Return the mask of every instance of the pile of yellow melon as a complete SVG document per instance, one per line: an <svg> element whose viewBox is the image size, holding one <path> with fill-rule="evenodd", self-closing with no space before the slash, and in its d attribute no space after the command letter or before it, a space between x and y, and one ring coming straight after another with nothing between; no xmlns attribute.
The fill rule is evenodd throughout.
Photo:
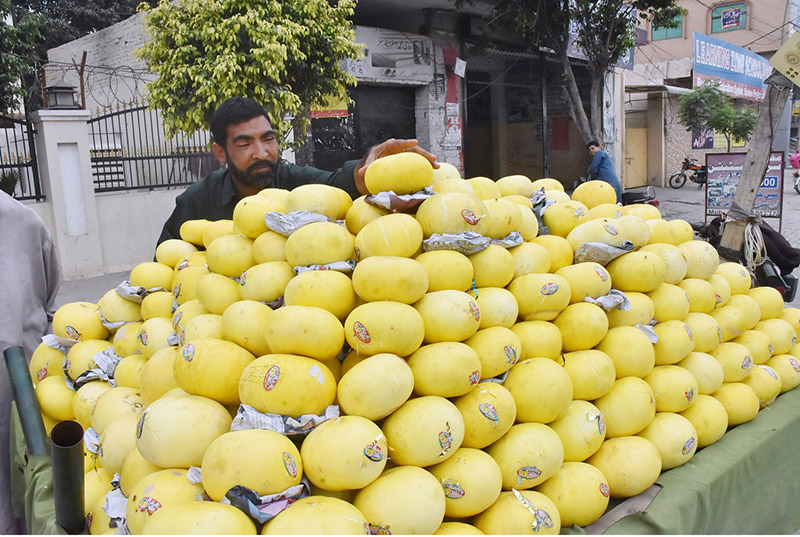
<svg viewBox="0 0 800 537"><path fill-rule="evenodd" d="M92 534L115 533L105 507L108 493L127 496L126 524L131 533L254 533L261 528L239 509L221 501L238 484L265 496L297 492L306 477L311 495L295 501L263 525L262 533L555 534L563 527L588 525L604 513L610 497L628 497L644 491L666 470L687 462L697 450L718 440L729 427L751 420L780 394L800 384L800 346L795 345L800 310L786 307L775 288L751 288L750 274L739 264L721 263L711 245L695 239L687 221L665 221L652 205L616 206L613 188L599 180L579 186L570 199L557 180L519 177L461 179L450 165L433 170L424 158L410 153L380 159L366 170L369 191L410 194L431 186L434 193L411 214L393 213L326 185L306 185L289 192L270 188L238 202L232 221L189 221L181 227L182 240L167 240L156 249L157 262L140 263L130 274L130 284L148 291L140 304L110 290L97 304L78 302L60 307L53 322L54 335L73 342L67 353L42 344L31 359L31 372L48 430L59 420L75 419L99 436L97 453L86 450L86 509ZM495 243L469 256L454 249L427 250L423 242L435 234L457 236L465 231L498 240L518 231L522 243L508 248ZM94 356L109 348L121 358L111 383L95 379L75 391L65 382L96 366ZM266 227L266 214L307 211L328 217L284 235ZM277 423L311 430L289 436L269 429L232 427L240 408ZM586 242L633 249L606 263L572 261ZM548 201L541 220L550 233L541 235L531 199L542 187ZM597 299L621 290L626 300L607 311ZM111 333L102 322L125 323ZM119 491L112 492L112 477L119 473ZM345 261L355 270L330 270Z"/></svg>

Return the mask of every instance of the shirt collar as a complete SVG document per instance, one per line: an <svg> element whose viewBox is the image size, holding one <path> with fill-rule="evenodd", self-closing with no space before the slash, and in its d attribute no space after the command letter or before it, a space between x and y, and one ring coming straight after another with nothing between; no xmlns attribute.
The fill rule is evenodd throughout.
<svg viewBox="0 0 800 537"><path fill-rule="evenodd" d="M238 202L241 198L235 188L233 182L231 174L229 169L226 169L224 175L222 184L221 201L222 205L227 205L232 202Z"/></svg>

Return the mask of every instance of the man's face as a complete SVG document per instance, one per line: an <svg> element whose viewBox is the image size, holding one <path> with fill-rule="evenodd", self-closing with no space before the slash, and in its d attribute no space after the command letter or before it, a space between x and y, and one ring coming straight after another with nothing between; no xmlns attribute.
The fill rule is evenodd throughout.
<svg viewBox="0 0 800 537"><path fill-rule="evenodd" d="M596 145L592 145L588 147L588 150L591 156L593 157L596 153L596 152L600 150L600 147Z"/></svg>
<svg viewBox="0 0 800 537"><path fill-rule="evenodd" d="M230 125L227 131L227 138L224 149L225 160L234 178L245 185L264 189L272 184L279 153L276 135L266 117L260 116L244 122Z"/></svg>

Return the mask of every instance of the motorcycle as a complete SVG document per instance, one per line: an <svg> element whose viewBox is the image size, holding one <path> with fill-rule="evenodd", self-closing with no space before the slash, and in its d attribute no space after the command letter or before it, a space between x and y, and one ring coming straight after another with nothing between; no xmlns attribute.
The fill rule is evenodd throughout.
<svg viewBox="0 0 800 537"><path fill-rule="evenodd" d="M785 302L792 302L795 297L798 285L798 280L791 272L800 265L800 249L793 248L787 240L770 226L757 218L753 218L747 226L754 226L757 232L751 230L751 234L760 238L761 245L758 252L746 252L747 244L743 245L743 250L739 252L742 265L747 265L746 260L753 258L758 259L754 267L748 266L754 281L755 286L771 286L780 292ZM717 217L709 222L703 223L690 223L696 235L718 249L724 226L724 222L721 217Z"/></svg>
<svg viewBox="0 0 800 537"><path fill-rule="evenodd" d="M698 163L696 159L692 158L687 155L683 161L681 170L670 176L668 182L670 187L676 189L680 189L688 180L694 183L698 184L698 189L707 183L708 176L707 167Z"/></svg>

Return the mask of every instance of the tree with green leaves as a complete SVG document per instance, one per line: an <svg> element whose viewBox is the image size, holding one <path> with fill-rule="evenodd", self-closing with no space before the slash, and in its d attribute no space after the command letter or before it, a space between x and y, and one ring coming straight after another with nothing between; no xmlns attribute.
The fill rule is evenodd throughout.
<svg viewBox="0 0 800 537"><path fill-rule="evenodd" d="M570 115L585 141L603 140L602 123L602 90L605 77L619 60L635 43L637 28L637 19L650 20L656 25L664 27L674 27L676 17L685 11L677 5L677 0L500 0L496 3L494 24L510 30L513 34L527 42L532 50L537 51L541 48L551 49L560 60L564 70L564 80L563 91ZM570 46L575 43L586 57L591 82L589 100L589 115L584 107L569 53ZM576 37L570 40L571 27Z"/></svg>
<svg viewBox="0 0 800 537"><path fill-rule="evenodd" d="M26 87L23 82L23 77L34 72L28 58L35 53L36 42L40 35L41 19L33 15L15 23L8 21L12 13L12 7L11 0L0 0L0 113L18 109L28 94Z"/></svg>
<svg viewBox="0 0 800 537"><path fill-rule="evenodd" d="M240 95L254 98L268 110L273 127L282 138L293 127L296 139L302 139L310 122L309 113L312 106L324 104L332 96L346 100L346 87L355 85L355 78L342 70L342 60L361 57L361 46L357 44L349 19L353 14L356 0L294 0L290 2L279 0L173 0L162 0L157 7L145 10L144 26L148 42L137 52L157 79L148 85L148 99L151 107L162 110L167 133L173 134L207 128L209 117L218 104L230 97Z"/></svg>
<svg viewBox="0 0 800 537"><path fill-rule="evenodd" d="M732 137L738 139L747 141L755 128L758 116L755 110L747 106L736 108L733 103L733 99L721 91L718 84L707 83L689 93L682 95L679 99L678 115L681 123L686 127L687 131L692 131L710 128L725 136L727 141L727 150L730 151Z"/></svg>

